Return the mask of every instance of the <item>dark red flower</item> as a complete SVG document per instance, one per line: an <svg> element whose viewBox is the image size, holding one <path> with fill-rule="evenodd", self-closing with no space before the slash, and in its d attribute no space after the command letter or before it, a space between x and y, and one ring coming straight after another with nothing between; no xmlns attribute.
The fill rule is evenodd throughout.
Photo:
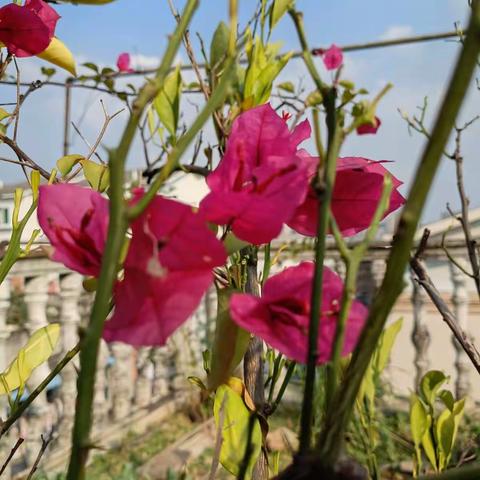
<svg viewBox="0 0 480 480"><path fill-rule="evenodd" d="M42 0L26 0L24 6L20 6L12 3L0 8L0 40L7 48L10 54L20 57L25 57L37 55L44 51L49 45L54 35L56 24L60 17L54 9Z"/></svg>
<svg viewBox="0 0 480 480"><path fill-rule="evenodd" d="M361 135L368 134L376 134L377 131L381 125L381 121L379 117L375 117L373 124L371 123L366 123L359 126L356 130L357 134Z"/></svg>
<svg viewBox="0 0 480 480"><path fill-rule="evenodd" d="M331 206L334 217L343 235L352 236L368 228L375 212L383 189L384 177L388 171L381 162L359 157L347 157L337 159L337 172ZM314 190L311 186L306 199L297 209L288 224L291 228L304 235L311 236L316 236L317 224L318 201ZM403 183L393 176L393 190L391 194L389 207L384 217L396 210L406 201L399 192L398 187ZM312 180L315 173L315 169L310 172Z"/></svg>

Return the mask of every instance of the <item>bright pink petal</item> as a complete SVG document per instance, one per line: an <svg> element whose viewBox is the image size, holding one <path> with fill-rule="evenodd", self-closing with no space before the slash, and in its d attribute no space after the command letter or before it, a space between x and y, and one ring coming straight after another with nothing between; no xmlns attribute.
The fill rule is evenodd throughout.
<svg viewBox="0 0 480 480"><path fill-rule="evenodd" d="M0 8L0 40L7 48L10 54L16 55L18 57L26 57L39 54L47 48L51 40L48 27L33 11L15 4L10 4Z"/></svg>
<svg viewBox="0 0 480 480"><path fill-rule="evenodd" d="M362 125L359 126L356 130L358 135L371 134L376 134L377 131L381 125L381 121L379 117L375 117L374 124L366 123Z"/></svg>
<svg viewBox="0 0 480 480"><path fill-rule="evenodd" d="M121 341L135 346L146 345L163 345L176 328L186 321L195 310L213 279L212 269L225 263L227 255L222 244L208 228L203 217L193 211L191 207L176 201L157 196L142 215L132 224L132 238L125 264L124 278L115 289L115 309L112 319L105 325L104 338L108 341ZM135 200L141 196L142 192L136 192Z"/></svg>
<svg viewBox="0 0 480 480"><path fill-rule="evenodd" d="M171 334L180 326L194 313L213 278L211 271L180 271L167 273L164 278L156 278L136 269L126 269L124 280L118 284L115 290L115 311L113 317L106 323L103 336L107 342L120 341L135 346L157 346L164 345Z"/></svg>
<svg viewBox="0 0 480 480"><path fill-rule="evenodd" d="M325 67L329 70L333 70L338 68L342 65L343 61L343 53L341 49L334 44L332 44L330 48L323 52L323 60Z"/></svg>
<svg viewBox="0 0 480 480"><path fill-rule="evenodd" d="M53 259L78 272L87 275L98 276L108 228L108 201L98 193L90 189L68 184L57 184L40 187L37 215L39 223L42 229L54 248Z"/></svg>
<svg viewBox="0 0 480 480"><path fill-rule="evenodd" d="M124 52L119 55L116 63L117 67L120 72L133 72L133 70L131 67L131 58L129 53Z"/></svg>
<svg viewBox="0 0 480 480"><path fill-rule="evenodd" d="M291 132L286 123L273 109L270 105L266 104L247 111L238 116L233 125L224 156L216 170L207 177L207 183L211 192L200 204L200 212L208 221L222 225L229 225L239 238L254 244L267 243L278 236L284 223L291 217L295 209L306 197L311 162L303 151L298 149L298 145L311 134L309 123L303 122Z"/></svg>
<svg viewBox="0 0 480 480"><path fill-rule="evenodd" d="M338 159L337 173L332 200L332 212L343 235L352 236L368 228L375 212L383 189L383 180L388 170L383 167L382 162L377 162L359 157L346 157ZM297 232L309 236L316 236L318 209L318 199L312 187L310 189L305 200L296 210L288 225ZM399 208L405 201L397 189L403 183L392 175L394 188L391 195L389 207L383 217L384 218Z"/></svg>
<svg viewBox="0 0 480 480"><path fill-rule="evenodd" d="M307 358L308 334L312 281L314 273L314 263L304 262L297 266L288 268L267 280L262 298L244 294L234 294L230 301L230 311L232 318L238 325L261 338L288 357L298 362L305 363ZM316 363L325 363L330 359L335 333L339 308L343 287L341 279L333 272L325 267L324 272L322 310L318 343L319 356ZM367 313L367 308L358 301L354 301L347 323L343 354L347 355L353 351L364 323Z"/></svg>

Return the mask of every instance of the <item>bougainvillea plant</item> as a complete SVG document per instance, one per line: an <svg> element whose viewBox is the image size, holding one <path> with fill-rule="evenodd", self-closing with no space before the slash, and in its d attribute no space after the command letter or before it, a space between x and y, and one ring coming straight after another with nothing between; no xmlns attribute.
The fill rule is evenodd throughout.
<svg viewBox="0 0 480 480"><path fill-rule="evenodd" d="M90 318L77 346L51 373L55 375L79 353L78 391L67 480L85 479L93 417L93 391L100 339L142 347L165 345L176 331L188 322L207 290L215 288L217 299L216 333L205 355L205 379L195 378L193 383L212 404L219 437L212 462L213 476L218 462L237 478L347 479L379 477L374 449L367 451L365 466L346 444L350 422L368 418L369 442L375 444L375 380L383 369L401 321L385 330L386 319L400 291L422 208L475 67L480 47L480 1L472 1L472 20L444 102L407 198L400 191L403 183L389 172L390 161L359 156L342 157L341 151L350 134L381 134L376 108L391 85L369 100L343 76L344 53L335 43L326 49L309 47L301 13L293 0L262 0L250 27L239 29L237 0L229 0L229 22L217 26L203 65L197 62L188 29L200 1L186 0L157 71L140 90L116 91L115 80L134 73L129 53L120 53L114 69L85 64L95 72L95 86L125 102L128 120L117 146L108 150L108 164L94 159L97 143L87 156L69 153L58 160L56 169L49 173L28 157L27 166L36 171L31 180L34 201L25 221L37 210L38 222L50 243L50 258L87 277L83 285L96 292ZM59 16L49 2L28 0L0 7L0 40L6 53L1 69L2 75L15 57L39 56L75 74L73 55L54 35ZM301 383L299 447L282 473L269 462L266 439L271 419L293 377ZM357 279L361 262L378 233L380 222L395 211L401 215L382 284L368 307L357 295ZM293 54L282 54L269 37L281 18L289 16L298 38L303 60L315 89L307 95L296 95L294 85L277 79ZM424 449L437 472L448 467L452 449L440 451L447 434L440 430L436 457L430 457L424 435L430 435L434 408L419 396L410 416L423 411L425 425L412 420L413 430L423 435L414 442L418 474ZM203 94L205 101L192 122L182 126L181 98L185 85L180 67L172 66L183 41L197 80L187 87ZM203 176L208 192L195 208L169 196L167 182L177 172ZM147 159L143 185L132 185L126 182L126 161L139 131ZM25 224L16 213L13 238L0 267L2 281L17 258L28 253L33 240L22 250L19 239ZM290 237L313 237L300 259L282 257L281 240ZM452 404L443 398L447 408L433 423L460 421L464 401ZM0 138L21 157L22 151L7 132L21 105L13 113L5 112ZM336 248L346 270L342 277L326 266L327 243ZM1 437L35 399L33 394L23 404L13 403L12 415L0 428ZM272 93L275 88L291 93L300 107L288 112ZM12 369L0 375L6 395L12 392L5 380L15 377L15 388L23 389L26 379ZM51 348L35 358L35 365L51 356L53 348L44 331L34 334ZM203 151L201 132L210 122L216 137ZM160 152L155 163L147 161L153 138ZM322 79L315 56L329 73L330 83ZM109 1L72 1L81 4L103 4ZM40 174L49 182L39 187ZM107 126L112 117L105 112Z"/></svg>

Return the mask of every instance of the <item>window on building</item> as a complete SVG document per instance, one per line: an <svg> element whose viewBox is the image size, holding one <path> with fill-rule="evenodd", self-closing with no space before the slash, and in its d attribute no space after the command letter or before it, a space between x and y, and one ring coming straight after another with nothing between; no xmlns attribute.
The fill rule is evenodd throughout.
<svg viewBox="0 0 480 480"><path fill-rule="evenodd" d="M4 207L0 207L0 225L2 226L6 226L10 224L10 212L8 208Z"/></svg>

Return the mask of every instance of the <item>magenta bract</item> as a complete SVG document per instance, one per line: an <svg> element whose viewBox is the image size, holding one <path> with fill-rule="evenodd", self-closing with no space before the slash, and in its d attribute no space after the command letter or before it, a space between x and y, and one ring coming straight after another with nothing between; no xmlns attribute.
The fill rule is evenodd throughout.
<svg viewBox="0 0 480 480"><path fill-rule="evenodd" d="M225 263L226 253L222 243L218 240L199 215L193 211L191 207L176 201L157 196L141 217L132 224L132 238L124 268L124 279L117 284L115 290L115 308L113 316L105 325L104 338L108 341L120 341L136 346L163 345L172 333L193 314L213 279L212 269Z"/></svg>
<svg viewBox="0 0 480 480"><path fill-rule="evenodd" d="M12 3L0 8L0 40L7 48L9 53L18 57L25 57L37 55L44 51L49 45L54 35L56 24L60 17L54 9L42 0L27 0L23 7Z"/></svg>
<svg viewBox="0 0 480 480"><path fill-rule="evenodd" d="M337 159L337 171L331 207L335 219L341 231L344 236L352 236L368 228L371 222L381 196L385 174L389 171L383 166L383 162L374 161L360 157L347 157ZM315 236L317 228L318 206L318 200L314 190L310 188L307 198L297 209L293 217L287 224L298 233L309 236ZM397 189L403 183L393 176L393 190L391 194L389 207L383 218L399 208L406 201ZM313 179L314 169L310 174Z"/></svg>
<svg viewBox="0 0 480 480"><path fill-rule="evenodd" d="M219 165L207 178L207 183L211 191L200 204L200 212L208 221L220 225L229 225L236 236L243 240L256 244L266 243L278 236L284 223L288 221L298 205L302 203L308 191L308 180L309 157L297 148L299 144L310 136L311 131L308 122L304 121L291 132L285 122L268 103L247 111L238 116L233 125L224 156Z"/></svg>
<svg viewBox="0 0 480 480"><path fill-rule="evenodd" d="M374 122L374 124L366 123L362 125L359 126L356 130L357 134L361 135L368 134L376 134L377 131L381 125L381 121L379 117L375 117Z"/></svg>
<svg viewBox="0 0 480 480"><path fill-rule="evenodd" d="M260 337L268 344L282 353L287 357L300 363L306 363L308 348L308 335L312 282L314 273L314 262L304 262L296 266L287 268L282 272L271 277L266 281L261 297L244 294L234 294L230 301L230 311L232 319L242 328ZM343 287L343 283L339 276L324 266L322 300L318 341L318 352L317 365L330 361ZM345 356L353 351L365 321L368 311L361 302L354 300L347 322L343 352Z"/></svg>
<svg viewBox="0 0 480 480"><path fill-rule="evenodd" d="M117 67L120 72L131 72L135 71L131 68L131 58L129 53L124 52L119 55L116 63Z"/></svg>
<svg viewBox="0 0 480 480"><path fill-rule="evenodd" d="M328 49L323 52L322 56L325 67L329 70L334 70L338 68L342 65L343 61L343 53L341 49L334 44L332 44Z"/></svg>
<svg viewBox="0 0 480 480"><path fill-rule="evenodd" d="M37 214L39 223L54 249L52 259L62 263L69 268L85 275L98 276L100 271L101 261L105 245L109 220L108 201L98 193L88 188L66 184L54 184L56 185L40 186L39 193L38 210Z"/></svg>

